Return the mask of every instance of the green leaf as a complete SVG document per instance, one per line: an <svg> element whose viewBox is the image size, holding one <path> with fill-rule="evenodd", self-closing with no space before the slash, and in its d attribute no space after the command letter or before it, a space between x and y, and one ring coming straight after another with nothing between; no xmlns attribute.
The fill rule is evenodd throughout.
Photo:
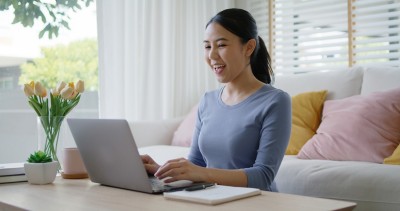
<svg viewBox="0 0 400 211"><path fill-rule="evenodd" d="M44 152L40 150L38 151L37 151L32 154L30 154L29 158L28 156L27 162L32 163L46 163L51 162L53 161L51 157L49 156L51 155L49 155Z"/></svg>
<svg viewBox="0 0 400 211"><path fill-rule="evenodd" d="M0 0L0 11L8 10L12 3L10 2L12 1L6 0Z"/></svg>
<svg viewBox="0 0 400 211"><path fill-rule="evenodd" d="M40 31L39 36L39 38L42 38L45 33L49 31L48 30L51 28L51 24L47 24L44 29Z"/></svg>
<svg viewBox="0 0 400 211"><path fill-rule="evenodd" d="M30 101L28 101L29 105L34 109L38 116L42 115L40 113L40 109L38 109L36 104L34 102Z"/></svg>
<svg viewBox="0 0 400 211"><path fill-rule="evenodd" d="M49 28L43 28L39 33L39 38L42 38L46 32L51 40L53 36L58 37L59 32L59 28L65 28L70 30L68 23L69 20L68 15L72 12L76 12L82 9L82 5L88 7L93 0L56 0L56 4L51 4L43 2L39 0L0 0L0 11L8 10L12 7L14 10L14 17L12 23L13 24L19 23L25 27L32 27L38 19L46 25L50 24L54 25ZM53 18L52 20L48 20L47 15ZM59 20L63 20L67 23L60 23Z"/></svg>
<svg viewBox="0 0 400 211"><path fill-rule="evenodd" d="M39 16L44 24L45 22L46 24L47 20L45 16L41 10L39 9L41 8L37 8L36 12L35 10L36 18L39 18Z"/></svg>
<svg viewBox="0 0 400 211"><path fill-rule="evenodd" d="M53 11L49 10L49 15L53 18L54 22L57 18Z"/></svg>
<svg viewBox="0 0 400 211"><path fill-rule="evenodd" d="M93 1L91 0L87 0L85 3L86 8L87 7L91 5L89 4Z"/></svg>
<svg viewBox="0 0 400 211"><path fill-rule="evenodd" d="M53 31L56 37L58 37L59 27L57 26L53 28Z"/></svg>
<svg viewBox="0 0 400 211"><path fill-rule="evenodd" d="M67 22L63 20L62 22L61 20L61 24L65 27L70 30L70 28L68 22Z"/></svg>

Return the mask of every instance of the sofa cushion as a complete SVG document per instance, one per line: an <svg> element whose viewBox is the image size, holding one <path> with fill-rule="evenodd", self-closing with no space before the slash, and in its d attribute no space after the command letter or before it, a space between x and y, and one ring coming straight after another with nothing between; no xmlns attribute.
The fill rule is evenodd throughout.
<svg viewBox="0 0 400 211"><path fill-rule="evenodd" d="M303 146L312 136L316 134L316 131L321 121L322 107L326 97L327 91L323 89L323 91L310 92L302 93L292 97L292 123L291 134L289 144L286 150L286 154L294 155L298 154L298 153Z"/></svg>
<svg viewBox="0 0 400 211"><path fill-rule="evenodd" d="M179 117L175 118L162 120L135 121L129 121L129 125L133 135L135 142L138 147L161 144L170 145L173 137L173 133L182 121L184 117Z"/></svg>
<svg viewBox="0 0 400 211"><path fill-rule="evenodd" d="M178 127L173 136L171 145L176 146L186 146L186 147L191 145L192 138L195 126L195 122L198 106L196 104L186 116L179 126Z"/></svg>
<svg viewBox="0 0 400 211"><path fill-rule="evenodd" d="M386 67L369 67L364 70L364 78L363 80L361 94L364 95L377 91L383 91L391 89L398 87L400 87L400 68Z"/></svg>
<svg viewBox="0 0 400 211"><path fill-rule="evenodd" d="M299 159L294 156L286 155L275 178L278 190L283 193L303 195L341 200L352 201L357 203L355 210L367 211L378 210L399 210L400 204L400 198L398 193L400 193L400 166L387 165L365 162L348 161L312 160L305 160Z"/></svg>
<svg viewBox="0 0 400 211"><path fill-rule="evenodd" d="M294 96L300 93L319 90L328 90L327 100L338 99L360 94L363 77L363 69L360 67L355 67L349 69L315 72L295 74L288 74L276 75L275 80L274 86L287 92L292 96Z"/></svg>
<svg viewBox="0 0 400 211"><path fill-rule="evenodd" d="M138 149L140 154L142 155L146 154L150 156L154 159L154 161L161 165L165 163L169 160L170 160L178 158L187 158L189 153L190 149L189 147L174 146L166 145L152 145L154 146L149 146L141 147Z"/></svg>
<svg viewBox="0 0 400 211"><path fill-rule="evenodd" d="M400 165L400 145L398 145L398 146L391 156L387 158L384 159L384 164L387 164Z"/></svg>
<svg viewBox="0 0 400 211"><path fill-rule="evenodd" d="M322 121L315 135L304 145L298 155L299 158L308 159L349 160L347 161L364 161L382 163L385 158L390 156L396 148L400 142L400 88L396 88L388 91L372 93L368 95L360 95L338 100L334 100L326 101L323 110L323 114Z"/></svg>

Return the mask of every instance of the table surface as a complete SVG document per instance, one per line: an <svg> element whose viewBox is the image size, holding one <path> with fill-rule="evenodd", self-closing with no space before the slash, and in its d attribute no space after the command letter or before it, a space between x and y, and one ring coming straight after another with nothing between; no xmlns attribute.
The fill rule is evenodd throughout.
<svg viewBox="0 0 400 211"><path fill-rule="evenodd" d="M64 179L58 176L53 184L43 185L31 185L26 182L14 183L0 184L0 210L105 210L178 210L203 210L233 211L236 210L260 210L264 209L273 210L305 210L309 211L316 210L352 210L356 205L356 203L350 202L326 199L263 191L261 195L255 196L217 205L208 205L189 202L177 201L165 199L161 194L156 195L138 192L105 186L94 183L87 179Z"/></svg>

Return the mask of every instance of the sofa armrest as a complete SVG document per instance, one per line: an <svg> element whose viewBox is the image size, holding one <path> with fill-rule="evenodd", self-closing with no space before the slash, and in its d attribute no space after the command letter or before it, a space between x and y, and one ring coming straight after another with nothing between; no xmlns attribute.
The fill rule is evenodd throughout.
<svg viewBox="0 0 400 211"><path fill-rule="evenodd" d="M184 117L179 117L177 118L169 119L165 120L147 121L135 121L129 122L130 127L136 143L138 147L141 147L155 145L170 145L175 131L178 127Z"/></svg>

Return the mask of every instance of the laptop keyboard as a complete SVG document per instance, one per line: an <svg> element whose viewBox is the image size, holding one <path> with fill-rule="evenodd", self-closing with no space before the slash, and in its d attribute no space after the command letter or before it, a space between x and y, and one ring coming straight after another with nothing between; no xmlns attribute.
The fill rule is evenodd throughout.
<svg viewBox="0 0 400 211"><path fill-rule="evenodd" d="M161 180L159 180L159 179L155 177L153 177L149 178L153 191L154 190L162 190L166 188L165 185L165 183Z"/></svg>
<svg viewBox="0 0 400 211"><path fill-rule="evenodd" d="M181 190L185 188L186 187L193 185L193 182L187 180L183 180L177 181L170 183L166 183L159 179L155 177L149 177L149 178L153 191L157 192L164 191Z"/></svg>

